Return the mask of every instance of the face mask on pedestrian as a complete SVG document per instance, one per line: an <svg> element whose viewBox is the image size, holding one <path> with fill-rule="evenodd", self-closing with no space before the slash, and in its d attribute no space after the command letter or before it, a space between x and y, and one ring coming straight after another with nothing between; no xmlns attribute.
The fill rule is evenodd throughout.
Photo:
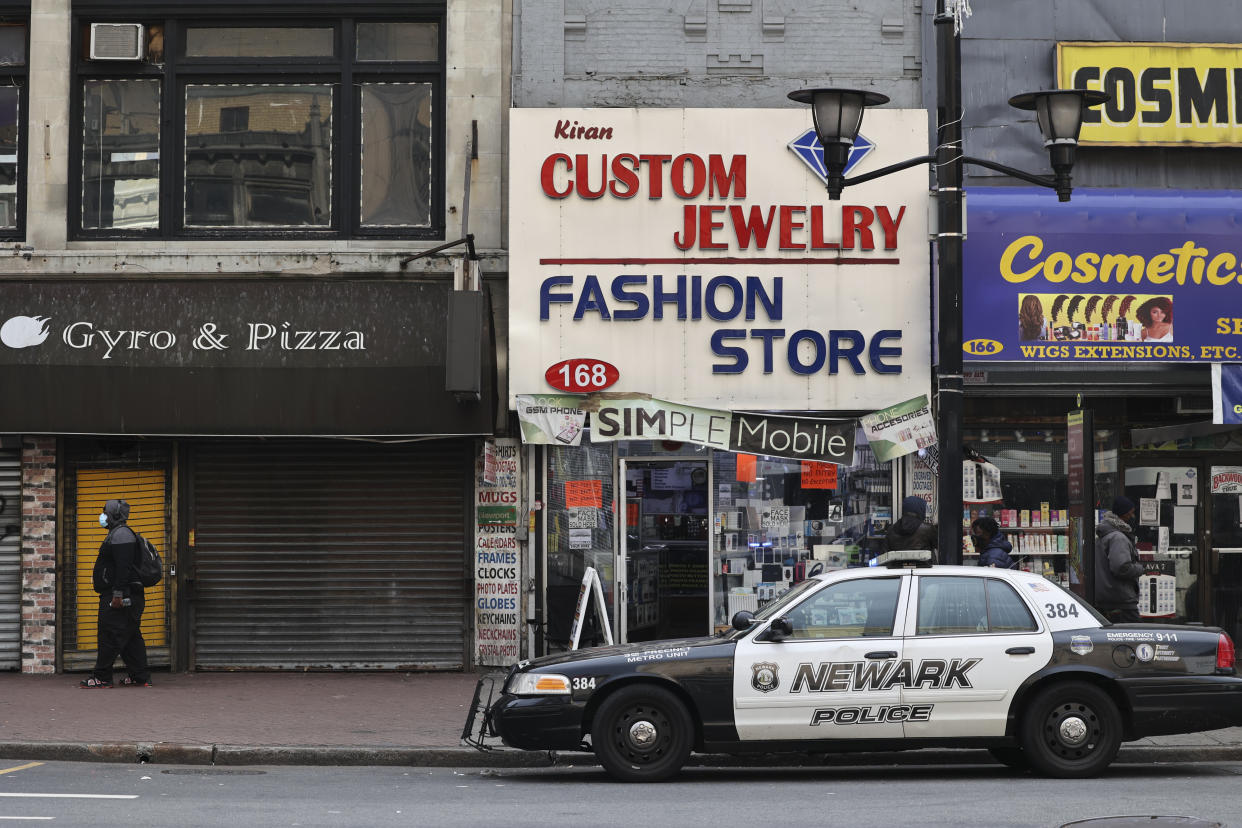
<svg viewBox="0 0 1242 828"><path fill-rule="evenodd" d="M99 516L99 520L101 527L106 528L108 523L108 517L106 513L101 513Z"/></svg>

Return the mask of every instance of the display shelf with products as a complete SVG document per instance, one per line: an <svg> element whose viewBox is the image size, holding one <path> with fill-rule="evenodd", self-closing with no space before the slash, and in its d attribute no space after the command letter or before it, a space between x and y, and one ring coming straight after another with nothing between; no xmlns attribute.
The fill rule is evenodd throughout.
<svg viewBox="0 0 1242 828"><path fill-rule="evenodd" d="M1010 556L1018 568L1043 575L1065 587L1069 582L1069 508L1066 484L1066 461L1065 428L1048 423L1039 427L1006 426L966 429L963 440L997 469L1000 498L988 503L963 503L963 562L969 564L979 560L969 537L971 523L981 517L991 517L1013 547Z"/></svg>

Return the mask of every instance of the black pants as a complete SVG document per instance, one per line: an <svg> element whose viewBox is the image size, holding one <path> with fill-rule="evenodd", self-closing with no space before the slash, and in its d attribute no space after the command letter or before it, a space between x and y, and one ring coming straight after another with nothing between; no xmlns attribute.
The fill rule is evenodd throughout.
<svg viewBox="0 0 1242 828"><path fill-rule="evenodd" d="M121 656L130 677L136 682L146 682L150 679L145 642L140 629L141 618L146 601L141 590L134 587L130 606L114 609L110 606L111 592L101 595L98 623L98 652L96 664L92 674L98 681L112 683L113 665L117 656Z"/></svg>

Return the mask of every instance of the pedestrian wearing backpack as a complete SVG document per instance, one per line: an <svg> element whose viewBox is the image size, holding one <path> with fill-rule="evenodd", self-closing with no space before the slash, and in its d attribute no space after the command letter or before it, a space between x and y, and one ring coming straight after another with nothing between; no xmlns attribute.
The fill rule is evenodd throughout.
<svg viewBox="0 0 1242 828"><path fill-rule="evenodd" d="M80 682L80 687L88 689L109 688L113 686L113 665L117 656L121 656L129 674L119 682L123 686L151 686L145 643L140 627L145 601L143 588L135 573L138 550L137 535L126 525L130 511L129 504L122 500L108 500L99 518L101 525L109 531L100 548L93 572L94 589L101 595L97 629L98 647L97 661L90 677Z"/></svg>

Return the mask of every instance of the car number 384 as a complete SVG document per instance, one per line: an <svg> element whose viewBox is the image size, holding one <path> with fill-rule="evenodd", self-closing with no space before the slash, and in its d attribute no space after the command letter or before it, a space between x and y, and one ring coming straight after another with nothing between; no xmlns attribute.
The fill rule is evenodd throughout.
<svg viewBox="0 0 1242 828"><path fill-rule="evenodd" d="M943 745L987 748L998 761L1060 778L1096 776L1113 761L1123 740L1242 725L1242 680L1236 676L1234 642L1214 627L1109 623L1077 596L1034 573L978 567L933 566L914 557L891 560L886 566L836 571L805 580L755 614L739 612L728 631L710 637L603 647L542 656L480 680L464 736L471 745L497 738L510 747L529 750L592 751L609 774L628 781L658 781L677 773L693 752L825 752L844 749L897 749Z"/></svg>

